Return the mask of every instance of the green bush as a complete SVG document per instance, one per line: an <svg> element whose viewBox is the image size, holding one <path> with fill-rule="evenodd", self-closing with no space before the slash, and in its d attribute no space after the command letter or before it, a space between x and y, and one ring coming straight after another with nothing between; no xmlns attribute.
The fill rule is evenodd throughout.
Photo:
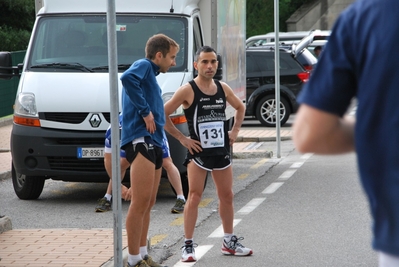
<svg viewBox="0 0 399 267"><path fill-rule="evenodd" d="M0 40L3 40L0 44L0 51L13 51L26 50L28 45L31 33L30 31L22 29L15 29L5 26L0 26Z"/></svg>
<svg viewBox="0 0 399 267"><path fill-rule="evenodd" d="M246 35L248 39L248 37L256 35L265 34L269 32L274 32L274 0L247 0L247 25L246 23L247 29ZM304 4L312 2L317 0L278 0L279 4L279 31L282 32L287 30L286 21L298 8Z"/></svg>
<svg viewBox="0 0 399 267"><path fill-rule="evenodd" d="M13 51L26 50L28 45L31 32L35 19L35 9L34 0L1 0L0 3L0 51Z"/></svg>

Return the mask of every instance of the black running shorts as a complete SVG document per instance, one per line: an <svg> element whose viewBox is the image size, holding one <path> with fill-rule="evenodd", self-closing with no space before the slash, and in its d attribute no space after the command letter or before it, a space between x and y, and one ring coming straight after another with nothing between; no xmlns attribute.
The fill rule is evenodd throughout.
<svg viewBox="0 0 399 267"><path fill-rule="evenodd" d="M206 170L208 171L217 170L221 170L225 169L231 165L231 160L229 155L222 155L218 156L214 156L194 157L188 161L192 161L201 168Z"/></svg>
<svg viewBox="0 0 399 267"><path fill-rule="evenodd" d="M155 146L153 144L149 144L145 142L142 142L134 144L130 143L123 146L122 149L125 150L126 156L126 158L130 164L132 163L139 153L141 154L147 159L151 162L155 164L155 169L158 169L162 167L163 157L163 151L161 147Z"/></svg>

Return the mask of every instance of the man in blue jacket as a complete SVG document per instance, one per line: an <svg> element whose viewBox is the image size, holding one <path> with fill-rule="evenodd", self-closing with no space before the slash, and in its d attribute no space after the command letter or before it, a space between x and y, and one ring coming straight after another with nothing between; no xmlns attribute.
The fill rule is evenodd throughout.
<svg viewBox="0 0 399 267"><path fill-rule="evenodd" d="M126 158L130 163L130 170L132 197L126 220L126 226L128 245L128 267L137 267L161 266L149 257L147 251L147 237L150 221L150 211L155 202L162 169L162 147L164 132L165 117L161 89L156 80L157 74L167 72L169 68L176 65L175 59L180 46L172 39L162 34L153 35L148 41L145 48L146 58L135 61L129 69L122 74L121 81L123 86L122 99L123 116L122 121L121 148L126 152Z"/></svg>
<svg viewBox="0 0 399 267"><path fill-rule="evenodd" d="M394 48L394 44L399 40L399 23L393 23L397 20L399 9L399 0L358 0L342 13L334 27L316 68L298 100L302 104L298 112L294 126L294 142L301 153L311 152L322 154L335 154L356 151L361 181L369 201L373 222L373 248L378 251L380 267L399 266L399 140L398 136L399 126L399 50ZM343 117L353 98L357 98L358 105L356 113L356 120Z"/></svg>

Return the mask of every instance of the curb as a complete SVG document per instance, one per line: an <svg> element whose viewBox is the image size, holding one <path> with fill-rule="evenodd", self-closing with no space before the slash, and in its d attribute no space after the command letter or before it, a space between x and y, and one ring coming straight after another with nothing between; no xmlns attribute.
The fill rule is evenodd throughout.
<svg viewBox="0 0 399 267"><path fill-rule="evenodd" d="M4 217L0 217L0 234L7 231L12 230L12 225L11 218L10 218L7 216L2 216Z"/></svg>
<svg viewBox="0 0 399 267"><path fill-rule="evenodd" d="M0 127L9 125L13 123L13 115L8 115L10 116L2 117L0 119Z"/></svg>
<svg viewBox="0 0 399 267"><path fill-rule="evenodd" d="M11 171L5 171L7 172L0 173L0 181L3 180L10 178L11 178Z"/></svg>

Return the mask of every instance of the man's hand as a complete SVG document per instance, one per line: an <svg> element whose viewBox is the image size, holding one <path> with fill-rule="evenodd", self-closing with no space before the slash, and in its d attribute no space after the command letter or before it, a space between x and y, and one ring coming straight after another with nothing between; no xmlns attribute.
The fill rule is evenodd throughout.
<svg viewBox="0 0 399 267"><path fill-rule="evenodd" d="M121 195L122 199L124 199L126 201L130 201L132 197L132 189L130 188L125 187L127 186L121 185Z"/></svg>
<svg viewBox="0 0 399 267"><path fill-rule="evenodd" d="M143 117L143 118L145 122L147 131L151 134L155 133L156 127L153 115L151 111L150 112L146 117Z"/></svg>
<svg viewBox="0 0 399 267"><path fill-rule="evenodd" d="M191 139L190 137L184 137L181 141L180 139L181 144L188 149L190 154L194 154L194 151L197 152L197 153L202 151L202 149L200 141Z"/></svg>
<svg viewBox="0 0 399 267"><path fill-rule="evenodd" d="M232 146L236 140L238 136L239 130L234 130L234 129L228 132L229 136L229 145Z"/></svg>

